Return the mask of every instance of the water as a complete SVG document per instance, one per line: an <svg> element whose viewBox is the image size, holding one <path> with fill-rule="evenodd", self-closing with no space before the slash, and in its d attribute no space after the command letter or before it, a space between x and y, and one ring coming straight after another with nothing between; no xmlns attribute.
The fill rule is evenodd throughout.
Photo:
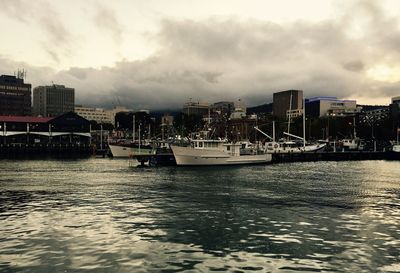
<svg viewBox="0 0 400 273"><path fill-rule="evenodd" d="M297 163L261 166L198 168L129 168L126 160L91 159L74 161L0 161L0 272L205 272L216 271L239 272L320 272L354 272L400 272L400 162L380 161Z"/></svg>

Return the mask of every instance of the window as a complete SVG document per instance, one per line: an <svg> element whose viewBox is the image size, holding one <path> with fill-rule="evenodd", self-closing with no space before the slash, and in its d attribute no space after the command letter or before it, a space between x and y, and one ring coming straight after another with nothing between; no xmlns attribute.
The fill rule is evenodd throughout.
<svg viewBox="0 0 400 273"><path fill-rule="evenodd" d="M199 142L199 146L200 148L203 147L203 142Z"/></svg>

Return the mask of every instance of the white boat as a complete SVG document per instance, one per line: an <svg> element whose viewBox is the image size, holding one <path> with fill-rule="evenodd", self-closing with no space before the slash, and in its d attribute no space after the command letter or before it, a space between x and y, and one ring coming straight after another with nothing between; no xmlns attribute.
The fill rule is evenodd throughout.
<svg viewBox="0 0 400 273"><path fill-rule="evenodd" d="M365 143L364 145L364 143L361 139L357 138L355 139L344 139L339 142L340 143L342 144L343 149L350 151L355 151L359 150L360 151L364 150Z"/></svg>
<svg viewBox="0 0 400 273"><path fill-rule="evenodd" d="M150 145L140 146L136 144L128 144L124 143L126 144L110 144L108 145L112 154L113 158L127 158L139 155L146 155L153 154L155 153L155 149L153 149Z"/></svg>
<svg viewBox="0 0 400 273"><path fill-rule="evenodd" d="M396 144L392 146L392 151L396 153L400 153L400 144Z"/></svg>
<svg viewBox="0 0 400 273"><path fill-rule="evenodd" d="M188 166L197 166L220 165L234 165L267 163L272 161L272 157L270 154L266 154L263 150L258 149L248 142L231 143L226 140L212 140L196 139L191 141L191 146L184 147L178 146L171 146L177 165Z"/></svg>
<svg viewBox="0 0 400 273"><path fill-rule="evenodd" d="M313 144L311 143L307 143L304 136L300 137L289 133L284 132L285 135L298 139L298 141L283 140L279 141L275 141L275 123L273 120L273 138L261 130L257 127L254 128L272 141L265 143L265 149L266 153L272 153L270 154L279 153L313 153L322 150L326 147L327 143L317 143Z"/></svg>
<svg viewBox="0 0 400 273"><path fill-rule="evenodd" d="M281 142L267 142L266 145L266 152L269 153L310 153L317 152L325 148L326 147L326 143L322 143L310 144L306 143L306 145L303 145L303 143L301 143L293 141L285 141Z"/></svg>

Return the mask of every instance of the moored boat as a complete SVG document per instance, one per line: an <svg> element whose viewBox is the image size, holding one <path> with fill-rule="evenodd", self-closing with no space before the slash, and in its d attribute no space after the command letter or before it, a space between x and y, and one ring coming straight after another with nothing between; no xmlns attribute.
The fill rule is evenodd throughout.
<svg viewBox="0 0 400 273"><path fill-rule="evenodd" d="M128 142L124 142L122 143L115 143L111 144L111 143L108 145L110 149L111 153L114 158L127 158L131 157L135 155L148 155L156 153L151 144L139 145L138 143Z"/></svg>
<svg viewBox="0 0 400 273"><path fill-rule="evenodd" d="M260 164L264 163L268 163L272 161L272 156L266 153L262 150L248 142L239 142L235 143L224 140L213 140L195 139L191 141L191 145L185 147L172 145L171 148L173 152L177 165L186 166L203 166L226 165Z"/></svg>

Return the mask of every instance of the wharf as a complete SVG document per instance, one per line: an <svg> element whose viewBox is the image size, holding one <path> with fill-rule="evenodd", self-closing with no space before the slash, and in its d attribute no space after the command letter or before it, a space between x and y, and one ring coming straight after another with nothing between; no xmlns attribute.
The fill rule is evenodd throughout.
<svg viewBox="0 0 400 273"><path fill-rule="evenodd" d="M338 151L336 152L327 152L305 153L278 153L272 154L272 163L308 162L317 161L349 161L372 160L400 160L400 155L394 155L393 153L386 151ZM149 164L151 166L175 166L176 164L172 152L167 154L156 154L136 155L131 157L131 159L134 159L141 163L141 165Z"/></svg>
<svg viewBox="0 0 400 273"><path fill-rule="evenodd" d="M384 151L341 151L339 152L327 152L305 153L278 153L272 154L272 163L298 162L323 161L344 161L367 160L380 160L389 159L389 153Z"/></svg>
<svg viewBox="0 0 400 273"><path fill-rule="evenodd" d="M85 157L89 156L93 154L93 148L89 145L85 144L81 144L67 143L68 144L52 143L44 144L38 143L34 144L16 143L10 144L0 144L0 158L7 158L30 157L41 156L72 157Z"/></svg>
<svg viewBox="0 0 400 273"><path fill-rule="evenodd" d="M160 154L152 154L134 155L129 158L134 159L136 159L142 166L146 163L147 163L151 166L176 166L176 162L173 153L162 153Z"/></svg>

